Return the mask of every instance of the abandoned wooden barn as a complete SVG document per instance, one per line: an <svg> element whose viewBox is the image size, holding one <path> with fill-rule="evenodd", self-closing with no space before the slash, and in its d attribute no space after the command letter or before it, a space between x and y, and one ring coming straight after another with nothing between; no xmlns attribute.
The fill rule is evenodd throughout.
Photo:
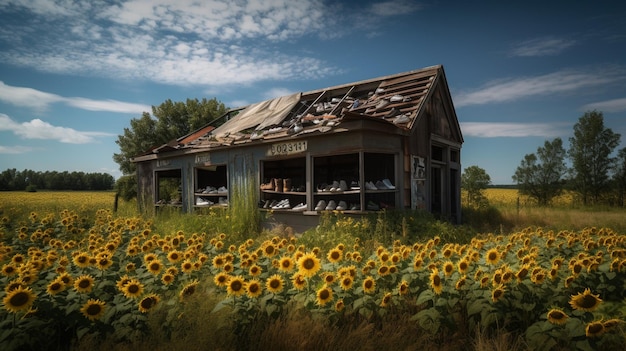
<svg viewBox="0 0 626 351"><path fill-rule="evenodd" d="M462 135L442 65L271 99L228 112L223 118L225 122L217 127L210 125L136 157L139 207L143 211L155 211L162 206L175 206L187 212L212 206L227 206L234 186L253 181L258 195L257 202L262 211L272 211L273 220L302 229L317 225L321 212L332 210L357 215L394 208L427 210L442 218L460 222L460 188ZM167 179L178 183L179 196L166 196L160 192L160 183Z"/></svg>

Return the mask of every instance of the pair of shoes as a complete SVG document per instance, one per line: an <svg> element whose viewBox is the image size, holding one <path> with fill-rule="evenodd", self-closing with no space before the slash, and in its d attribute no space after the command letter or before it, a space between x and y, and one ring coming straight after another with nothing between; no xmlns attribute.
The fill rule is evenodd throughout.
<svg viewBox="0 0 626 351"><path fill-rule="evenodd" d="M228 189L224 186L222 186L217 189L217 193L227 193L228 191Z"/></svg>
<svg viewBox="0 0 626 351"><path fill-rule="evenodd" d="M355 211L360 210L360 204L351 204L350 206L350 210Z"/></svg>
<svg viewBox="0 0 626 351"><path fill-rule="evenodd" d="M218 204L222 206L228 206L228 199L225 197L220 197L218 201Z"/></svg>
<svg viewBox="0 0 626 351"><path fill-rule="evenodd" d="M360 190L360 187L359 182L355 181L352 181L350 185L350 189L353 190Z"/></svg>
<svg viewBox="0 0 626 351"><path fill-rule="evenodd" d="M320 200L317 204L315 208L314 207L315 211L319 211L324 210L326 209L327 205L325 200Z"/></svg>
<svg viewBox="0 0 626 351"><path fill-rule="evenodd" d="M384 179L383 178L382 183L389 189L395 189L395 187L388 178Z"/></svg>
<svg viewBox="0 0 626 351"><path fill-rule="evenodd" d="M288 199L284 199L280 201L270 208L275 209L290 209L291 207Z"/></svg>
<svg viewBox="0 0 626 351"><path fill-rule="evenodd" d="M216 188L211 186L207 186L202 192L204 194L214 194L218 192Z"/></svg>
<svg viewBox="0 0 626 351"><path fill-rule="evenodd" d="M292 186L292 182L291 178L287 178L282 180L283 185L282 190L284 192L288 192L291 190Z"/></svg>
<svg viewBox="0 0 626 351"><path fill-rule="evenodd" d="M271 179L268 183L261 184L260 189L263 190L272 190L272 192L275 188L275 179Z"/></svg>
<svg viewBox="0 0 626 351"><path fill-rule="evenodd" d="M337 205L334 200L330 200L328 203L328 204L325 208L325 210L335 210L337 206Z"/></svg>
<svg viewBox="0 0 626 351"><path fill-rule="evenodd" d="M334 192L347 191L348 189L347 182L346 184L345 180L340 180L339 182L335 181L334 181L329 190L330 192Z"/></svg>
<svg viewBox="0 0 626 351"><path fill-rule="evenodd" d="M196 200L196 205L199 206L205 206L212 205L215 204L211 201L207 199L200 197L199 196Z"/></svg>
<svg viewBox="0 0 626 351"><path fill-rule="evenodd" d="M372 211L376 211L380 210L380 208L377 204L372 201L369 201L367 204L367 205L366 209Z"/></svg>
<svg viewBox="0 0 626 351"><path fill-rule="evenodd" d="M302 211L306 210L307 206L305 203L300 203L292 208L292 211Z"/></svg>
<svg viewBox="0 0 626 351"><path fill-rule="evenodd" d="M401 112L398 108L397 110L394 106L388 113L383 116L383 119L393 118L394 117L402 113Z"/></svg>
<svg viewBox="0 0 626 351"><path fill-rule="evenodd" d="M395 124L403 124L407 123L411 121L411 119L407 114L403 114L403 115L397 117L393 122Z"/></svg>
<svg viewBox="0 0 626 351"><path fill-rule="evenodd" d="M365 186L366 190L378 190L377 186L375 185L374 184L372 181L369 181L365 183Z"/></svg>
<svg viewBox="0 0 626 351"><path fill-rule="evenodd" d="M343 211L348 209L348 206L346 202L344 201L339 201L335 209L339 211Z"/></svg>
<svg viewBox="0 0 626 351"><path fill-rule="evenodd" d="M385 99L383 99L379 101L376 106L376 109L381 109L388 105L390 103L389 100Z"/></svg>

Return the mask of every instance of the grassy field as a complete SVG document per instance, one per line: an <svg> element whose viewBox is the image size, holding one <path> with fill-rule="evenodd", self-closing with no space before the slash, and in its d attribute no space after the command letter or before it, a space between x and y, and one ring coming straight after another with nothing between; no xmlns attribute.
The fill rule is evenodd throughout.
<svg viewBox="0 0 626 351"><path fill-rule="evenodd" d="M574 209L566 203L543 209L521 201L518 209L515 190L490 189L486 192L492 206L484 211L463 210L469 224L457 226L435 220L428 215L407 211L373 215L360 220L331 213L323 216L319 227L296 236L286 228L259 232L250 222L257 220L256 205L234 200L243 205L197 215L166 213L150 219L137 215L135 203L119 202L117 212L113 212L115 194L79 192L0 193L0 287L0 349L99 350L379 350L572 350L625 349L626 235L623 209Z"/></svg>

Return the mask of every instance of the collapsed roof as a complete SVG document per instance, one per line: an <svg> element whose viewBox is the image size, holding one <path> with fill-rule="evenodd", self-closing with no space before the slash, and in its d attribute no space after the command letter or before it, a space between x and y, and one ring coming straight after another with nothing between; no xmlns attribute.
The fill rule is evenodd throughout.
<svg viewBox="0 0 626 351"><path fill-rule="evenodd" d="M156 149L152 152L160 152L173 149L222 147L230 145L287 137L295 137L311 133L325 133L331 131L344 121L358 119L367 119L390 123L398 128L409 130L413 127L416 117L424 106L424 102L438 76L443 74L442 67L438 65L422 69L358 82L302 93L297 93L260 102L238 109L229 111L225 117L229 119L217 128L206 126L190 134L180 138L174 143L165 144L163 149Z"/></svg>

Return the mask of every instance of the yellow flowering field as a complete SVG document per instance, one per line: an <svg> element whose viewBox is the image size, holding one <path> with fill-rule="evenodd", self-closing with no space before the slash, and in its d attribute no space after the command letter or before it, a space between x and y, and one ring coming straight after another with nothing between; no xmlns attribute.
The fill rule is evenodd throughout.
<svg viewBox="0 0 626 351"><path fill-rule="evenodd" d="M527 196L523 195L520 195L517 189L503 188L488 188L484 189L483 193L488 200L490 204L497 206L517 206L518 200L520 205L526 206L531 205L535 205L535 202ZM566 192L552 200L552 204L558 206L568 206L573 204L573 194Z"/></svg>
<svg viewBox="0 0 626 351"><path fill-rule="evenodd" d="M93 219L86 219L71 209L54 213L39 213L34 211L23 217L5 219L0 230L0 300L0 344L3 350L31 349L54 340L53 349L64 349L87 338L102 338L121 343L140 343L153 334L166 335L184 318L180 311L197 296L215 296L221 301L213 308L213 316L229 315L230 330L236 338L245 338L258 321L276 320L289 310L299 309L319 318L320 323L345 323L356 320L375 324L399 314L411 314L410 321L424 333L434 337L461 332L472 334L479 328L485 330L503 328L523 338L532 350L551 350L558 346L570 350L623 349L626 279L626 236L607 228L589 228L579 231L545 231L540 228L528 228L506 235L477 235L468 243L443 242L439 236L416 242L394 241L392 245L373 245L356 240L341 242L326 250L301 244L297 237L251 237L241 242L231 242L227 234L210 230L200 233L155 233L152 221L136 217L116 217L108 210L98 210ZM149 322L156 312L161 317L157 331ZM335 224L343 229L342 218Z"/></svg>

